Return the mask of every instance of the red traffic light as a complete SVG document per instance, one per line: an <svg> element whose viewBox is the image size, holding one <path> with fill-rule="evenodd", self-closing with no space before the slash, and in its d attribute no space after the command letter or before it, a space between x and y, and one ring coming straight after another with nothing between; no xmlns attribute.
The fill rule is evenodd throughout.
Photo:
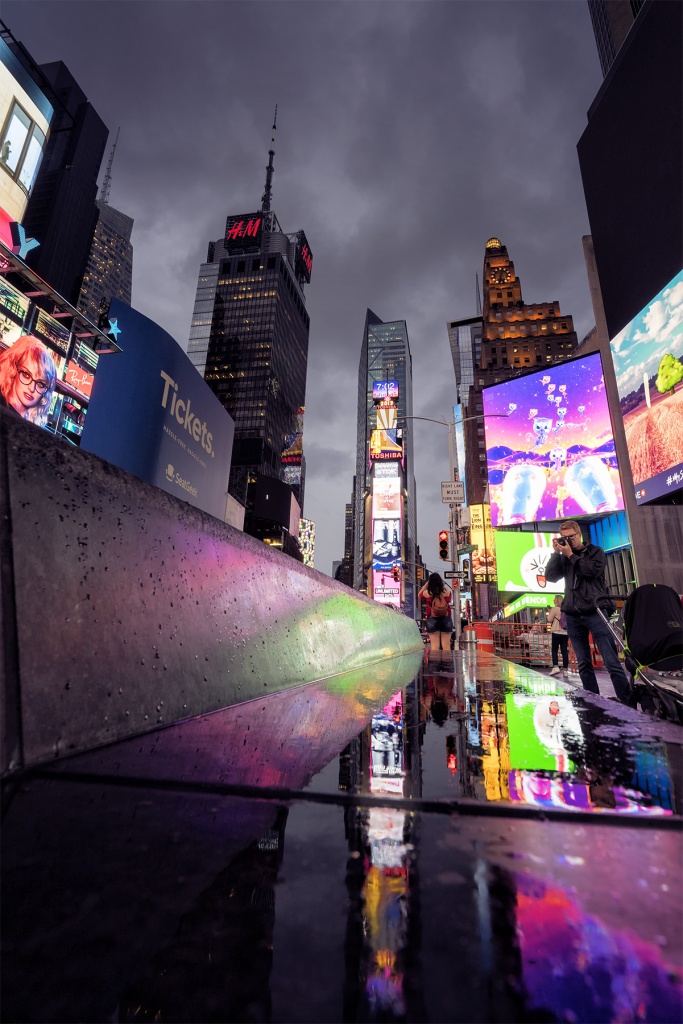
<svg viewBox="0 0 683 1024"><path fill-rule="evenodd" d="M443 529L439 534L439 558L442 560L449 560L449 532Z"/></svg>
<svg viewBox="0 0 683 1024"><path fill-rule="evenodd" d="M448 542L448 531L444 530L442 530L439 534L439 541L440 543L444 542Z"/></svg>
<svg viewBox="0 0 683 1024"><path fill-rule="evenodd" d="M391 571L393 581L400 581L400 570L399 566L394 566Z"/></svg>

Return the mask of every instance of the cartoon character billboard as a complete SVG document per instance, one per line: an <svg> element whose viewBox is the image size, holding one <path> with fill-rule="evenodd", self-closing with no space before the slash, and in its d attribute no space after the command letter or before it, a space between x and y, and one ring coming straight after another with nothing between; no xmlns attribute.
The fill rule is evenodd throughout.
<svg viewBox="0 0 683 1024"><path fill-rule="evenodd" d="M109 318L118 322L122 352L100 359L80 446L222 520L225 516L234 429L233 421L175 340L155 323L117 299L112 299Z"/></svg>
<svg viewBox="0 0 683 1024"><path fill-rule="evenodd" d="M499 590L503 592L534 593L564 593L564 579L552 583L545 577L545 571L549 558L553 554L552 539L558 533L511 532L497 529L495 536L495 544Z"/></svg>
<svg viewBox="0 0 683 1024"><path fill-rule="evenodd" d="M566 361L487 388L483 392L489 490L493 526L573 518L591 513L607 513L623 509L623 500L600 355L596 352L582 358Z"/></svg>
<svg viewBox="0 0 683 1024"><path fill-rule="evenodd" d="M683 489L683 270L655 297L611 342L612 353L629 457L638 504L643 504Z"/></svg>

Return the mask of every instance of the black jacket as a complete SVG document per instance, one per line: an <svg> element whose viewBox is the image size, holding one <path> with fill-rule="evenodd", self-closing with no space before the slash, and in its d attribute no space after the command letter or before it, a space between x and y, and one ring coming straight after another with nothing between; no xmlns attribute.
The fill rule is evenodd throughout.
<svg viewBox="0 0 683 1024"><path fill-rule="evenodd" d="M577 615L596 611L596 598L607 591L605 580L606 557L603 549L596 545L586 544L583 550L568 557L558 553L553 553L546 566L545 573L546 579L551 582L555 582L565 577L565 596L560 609L566 613Z"/></svg>

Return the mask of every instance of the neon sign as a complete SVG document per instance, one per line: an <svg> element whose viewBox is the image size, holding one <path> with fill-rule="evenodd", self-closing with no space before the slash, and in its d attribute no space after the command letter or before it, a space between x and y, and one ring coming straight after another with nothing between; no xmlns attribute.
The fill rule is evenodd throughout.
<svg viewBox="0 0 683 1024"><path fill-rule="evenodd" d="M260 233L262 218L259 213L254 213L228 218L226 225L226 233L225 238L226 242L237 242L242 240L251 239L256 240Z"/></svg>

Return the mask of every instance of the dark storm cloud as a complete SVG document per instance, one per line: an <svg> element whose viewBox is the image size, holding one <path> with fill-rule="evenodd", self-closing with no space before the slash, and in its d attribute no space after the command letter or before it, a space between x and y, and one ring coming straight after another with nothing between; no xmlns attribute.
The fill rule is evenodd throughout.
<svg viewBox="0 0 683 1024"><path fill-rule="evenodd" d="M445 322L475 313L475 272L481 272L485 240L495 234L509 247L528 302L558 299L582 337L593 323L580 239L588 231L575 148L601 77L585 2L366 2L362 3L80 2L5 0L2 17L38 61L64 60L113 134L121 124L110 203L135 218L134 304L186 345L199 263L206 258L207 241L221 236L226 214L258 208L262 195L274 104L279 103L273 206L286 232L304 227L314 254L313 281L307 290L311 329L304 443L307 457L306 515L318 522L316 565L325 572L343 552L344 505L350 498L355 452L357 371L366 307L385 320L406 319L412 348L416 414L449 419L455 390ZM445 523L438 483L448 477L447 432L431 424L415 423L419 534L424 557L434 564L437 532Z"/></svg>

